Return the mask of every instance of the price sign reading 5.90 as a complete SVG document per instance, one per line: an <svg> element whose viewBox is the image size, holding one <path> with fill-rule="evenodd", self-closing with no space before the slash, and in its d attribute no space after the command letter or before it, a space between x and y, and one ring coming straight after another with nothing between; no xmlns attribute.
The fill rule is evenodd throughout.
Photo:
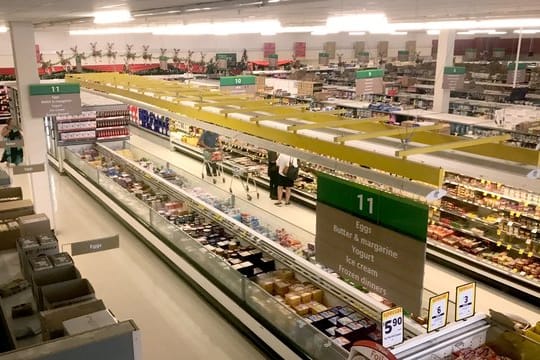
<svg viewBox="0 0 540 360"><path fill-rule="evenodd" d="M396 307L381 313L382 333L382 345L387 348L397 345L403 342L404 325L403 312L403 307Z"/></svg>

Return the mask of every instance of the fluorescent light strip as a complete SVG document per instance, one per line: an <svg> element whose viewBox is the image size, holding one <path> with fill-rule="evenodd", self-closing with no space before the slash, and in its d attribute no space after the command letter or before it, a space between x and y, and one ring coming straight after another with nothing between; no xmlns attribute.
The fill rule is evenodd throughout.
<svg viewBox="0 0 540 360"><path fill-rule="evenodd" d="M8 27L4 26L0 26L0 33L6 33L9 29Z"/></svg>
<svg viewBox="0 0 540 360"><path fill-rule="evenodd" d="M351 31L367 31L375 27L385 26L388 22L385 14L379 13L364 13L364 14L336 16L331 16L327 18L326 25L328 29L333 32Z"/></svg>
<svg viewBox="0 0 540 360"><path fill-rule="evenodd" d="M366 35L366 32L349 32L348 34L352 36L359 36Z"/></svg>
<svg viewBox="0 0 540 360"><path fill-rule="evenodd" d="M94 23L99 24L106 24L126 22L133 20L133 18L128 10L114 10L110 11L100 11L94 13Z"/></svg>
<svg viewBox="0 0 540 360"><path fill-rule="evenodd" d="M540 33L540 29L523 29L521 30L515 30L514 33L519 34L519 33L524 34L533 34Z"/></svg>
<svg viewBox="0 0 540 360"><path fill-rule="evenodd" d="M120 27L118 28L91 29L70 30L69 33L71 35L78 36L101 35L124 34L135 34L152 33L154 30L154 28L148 27Z"/></svg>

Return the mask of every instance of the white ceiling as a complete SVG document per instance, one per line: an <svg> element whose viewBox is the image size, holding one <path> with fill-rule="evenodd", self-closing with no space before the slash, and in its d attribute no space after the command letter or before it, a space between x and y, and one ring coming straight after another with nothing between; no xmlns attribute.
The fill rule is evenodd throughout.
<svg viewBox="0 0 540 360"><path fill-rule="evenodd" d="M383 11L388 17L390 22L401 21L447 20L471 18L493 18L540 17L540 0L483 0L479 1L461 0L382 0L376 1L354 0L282 0L277 3L268 3L268 0L119 0L0 0L0 25L9 21L30 21L41 26L46 26L60 22L90 22L89 18L94 11L127 8L136 16L138 22L155 23L185 21L241 19L250 18L278 18L284 25L298 25L316 22L323 22L329 14ZM209 11L188 12L184 10L207 7L214 8Z"/></svg>

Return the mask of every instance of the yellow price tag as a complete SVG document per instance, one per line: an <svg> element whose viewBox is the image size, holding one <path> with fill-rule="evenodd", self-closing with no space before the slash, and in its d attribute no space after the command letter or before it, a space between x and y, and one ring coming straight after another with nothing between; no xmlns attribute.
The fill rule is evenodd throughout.
<svg viewBox="0 0 540 360"><path fill-rule="evenodd" d="M514 216L515 212L514 214L514 211L511 211L510 214L510 216Z"/></svg>
<svg viewBox="0 0 540 360"><path fill-rule="evenodd" d="M506 248L507 250L511 250L512 246L511 245L507 245Z"/></svg>
<svg viewBox="0 0 540 360"><path fill-rule="evenodd" d="M487 185L491 185L491 181L487 181Z"/></svg>
<svg viewBox="0 0 540 360"><path fill-rule="evenodd" d="M531 253L530 251L528 254L528 257L532 257L533 255L532 251Z"/></svg>
<svg viewBox="0 0 540 360"><path fill-rule="evenodd" d="M497 246L502 246L502 242L500 241L498 241L497 244Z"/></svg>
<svg viewBox="0 0 540 360"><path fill-rule="evenodd" d="M516 212L516 216L518 219L521 215L521 213L520 212Z"/></svg>
<svg viewBox="0 0 540 360"><path fill-rule="evenodd" d="M529 206L529 203L528 202L524 202L524 206L527 207Z"/></svg>
<svg viewBox="0 0 540 360"><path fill-rule="evenodd" d="M502 232L499 228L497 231L497 235L501 235Z"/></svg>
<svg viewBox="0 0 540 360"><path fill-rule="evenodd" d="M485 192L483 192L483 196L487 196L487 193Z"/></svg>
<svg viewBox="0 0 540 360"><path fill-rule="evenodd" d="M524 250L522 249L521 250L520 248L519 253L521 256L524 252Z"/></svg>
<svg viewBox="0 0 540 360"><path fill-rule="evenodd" d="M481 184L485 184L485 179L481 179Z"/></svg>
<svg viewBox="0 0 540 360"><path fill-rule="evenodd" d="M496 196L496 199L499 200L501 199L501 196L497 195L499 196Z"/></svg>
<svg viewBox="0 0 540 360"><path fill-rule="evenodd" d="M515 269L512 269L512 273L517 273L518 272L517 269L513 268Z"/></svg>

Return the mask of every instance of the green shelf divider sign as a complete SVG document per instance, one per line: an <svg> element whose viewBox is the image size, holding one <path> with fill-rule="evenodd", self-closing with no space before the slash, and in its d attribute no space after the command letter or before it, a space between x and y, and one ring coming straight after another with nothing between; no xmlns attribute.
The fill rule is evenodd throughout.
<svg viewBox="0 0 540 360"><path fill-rule="evenodd" d="M421 242L426 242L428 218L428 205L391 194L359 184L349 182L345 180L320 173L318 177L317 196L317 201L359 217L400 233L408 235Z"/></svg>
<svg viewBox="0 0 540 360"><path fill-rule="evenodd" d="M384 70L382 69L374 69L370 70L360 70L356 72L356 79L360 79L377 78L382 78L384 74Z"/></svg>
<svg viewBox="0 0 540 360"><path fill-rule="evenodd" d="M243 76L235 76L221 77L220 80L220 86L235 86L252 85L256 85L256 77L254 76L245 75Z"/></svg>
<svg viewBox="0 0 540 360"><path fill-rule="evenodd" d="M277 59L278 58L278 54L271 54L267 57L269 58L273 58Z"/></svg>
<svg viewBox="0 0 540 360"><path fill-rule="evenodd" d="M523 70L527 68L527 64L525 63L518 63L518 70ZM516 64L514 63L509 63L507 67L508 70L515 70Z"/></svg>
<svg viewBox="0 0 540 360"><path fill-rule="evenodd" d="M454 74L458 75L467 73L466 72L466 68L464 67L444 67L444 74L450 75Z"/></svg>
<svg viewBox="0 0 540 360"><path fill-rule="evenodd" d="M80 85L75 83L60 83L56 84L53 83L49 84L37 84L29 86L30 90L30 96L47 95L72 94L76 94L80 93Z"/></svg>

